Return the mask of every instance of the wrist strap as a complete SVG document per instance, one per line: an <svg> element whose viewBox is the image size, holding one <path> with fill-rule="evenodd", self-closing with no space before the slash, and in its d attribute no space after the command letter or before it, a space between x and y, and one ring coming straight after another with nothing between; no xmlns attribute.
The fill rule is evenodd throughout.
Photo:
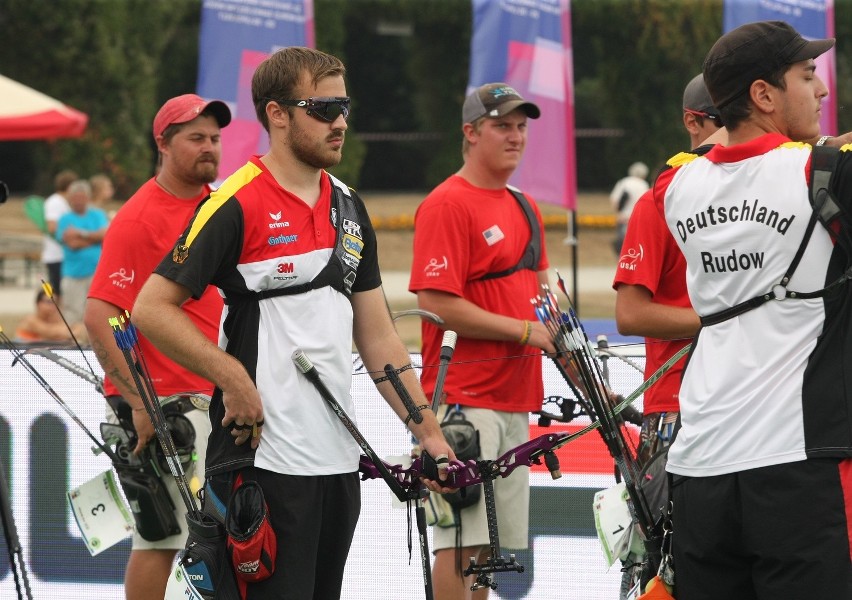
<svg viewBox="0 0 852 600"><path fill-rule="evenodd" d="M524 320L524 332L520 339L518 343L522 345L527 344L531 336L532 330L532 323L528 320Z"/></svg>
<svg viewBox="0 0 852 600"><path fill-rule="evenodd" d="M404 420L404 424L407 426L413 417L413 414L409 413ZM418 411L422 411L430 408L430 405L421 405L417 407Z"/></svg>

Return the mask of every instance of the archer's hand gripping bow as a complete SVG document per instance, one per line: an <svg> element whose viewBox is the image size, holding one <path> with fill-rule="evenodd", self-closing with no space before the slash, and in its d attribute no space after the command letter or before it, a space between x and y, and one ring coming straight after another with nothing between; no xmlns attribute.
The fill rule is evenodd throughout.
<svg viewBox="0 0 852 600"><path fill-rule="evenodd" d="M516 562L513 555L506 559L500 555L499 541L492 483L497 477L506 477L518 467L541 463L542 456L554 479L561 476L555 450L575 437L564 434L548 434L522 444L494 460L451 461L447 469L445 478L440 478L436 461L425 451L406 468L399 464L389 464L379 458L334 398L322 381L315 367L300 349L292 357L298 368L308 378L354 438L363 451L359 464L362 480L382 478L398 499L403 502L415 499L421 499L428 493L421 478L436 480L446 487L459 488L482 483L484 487L491 554L483 565L473 563L464 571L465 575L477 574L474 590L483 587L497 588L490 574L497 572L508 571L522 572L525 568ZM394 379L394 369L385 369L386 373L398 392L402 384ZM429 582L427 578L427 598L431 598ZM424 564L424 576L429 565Z"/></svg>

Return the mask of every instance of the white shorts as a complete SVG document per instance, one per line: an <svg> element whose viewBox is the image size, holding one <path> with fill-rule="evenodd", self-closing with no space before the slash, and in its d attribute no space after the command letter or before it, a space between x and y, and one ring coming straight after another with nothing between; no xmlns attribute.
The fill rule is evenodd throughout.
<svg viewBox="0 0 852 600"><path fill-rule="evenodd" d="M506 477L493 480L499 539L502 548L523 549L528 548L529 511L529 467L517 467ZM462 412L479 432L482 459L495 459L507 451L529 440L529 412L512 413L462 406ZM461 547L489 546L489 540L483 491L477 504L461 510ZM433 527L433 550L452 548L456 547L456 527Z"/></svg>
<svg viewBox="0 0 852 600"><path fill-rule="evenodd" d="M162 478L169 492L172 501L175 507L175 516L182 532L157 541L147 541L134 531L132 542L132 550L145 550L160 549L177 551L185 547L187 534L185 517L186 507L174 478L167 470ZM183 414L193 426L195 431L195 451L196 459L184 467L186 478L193 492L203 486L204 482L206 449L211 428L209 416L206 410L194 409ZM107 406L107 418L109 422L118 423L111 409ZM200 508L200 501L193 495L197 504ZM148 443L157 444L157 440L153 439Z"/></svg>

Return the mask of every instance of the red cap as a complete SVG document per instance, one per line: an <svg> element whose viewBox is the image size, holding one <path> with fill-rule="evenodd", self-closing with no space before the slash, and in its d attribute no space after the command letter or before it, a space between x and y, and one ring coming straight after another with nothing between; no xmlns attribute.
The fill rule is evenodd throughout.
<svg viewBox="0 0 852 600"><path fill-rule="evenodd" d="M216 119L220 127L226 127L231 122L231 111L224 102L217 100L207 101L194 94L185 94L168 100L158 111L153 122L153 133L155 138L163 133L169 125L188 122L198 117L204 110L209 108L211 113Z"/></svg>

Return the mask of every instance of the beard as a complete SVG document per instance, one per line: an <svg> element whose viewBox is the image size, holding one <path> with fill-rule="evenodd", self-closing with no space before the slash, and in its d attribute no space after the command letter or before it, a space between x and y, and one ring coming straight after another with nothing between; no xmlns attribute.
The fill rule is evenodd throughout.
<svg viewBox="0 0 852 600"><path fill-rule="evenodd" d="M292 125L288 132L288 144L294 156L301 162L317 169L325 169L338 165L342 158L342 147L336 150L325 147L328 141L344 138L344 130L334 129L325 139L320 142L315 141L306 131L298 126L293 119Z"/></svg>
<svg viewBox="0 0 852 600"><path fill-rule="evenodd" d="M214 182L218 176L218 160L200 160L195 162L188 174L194 182L200 185L208 184Z"/></svg>

